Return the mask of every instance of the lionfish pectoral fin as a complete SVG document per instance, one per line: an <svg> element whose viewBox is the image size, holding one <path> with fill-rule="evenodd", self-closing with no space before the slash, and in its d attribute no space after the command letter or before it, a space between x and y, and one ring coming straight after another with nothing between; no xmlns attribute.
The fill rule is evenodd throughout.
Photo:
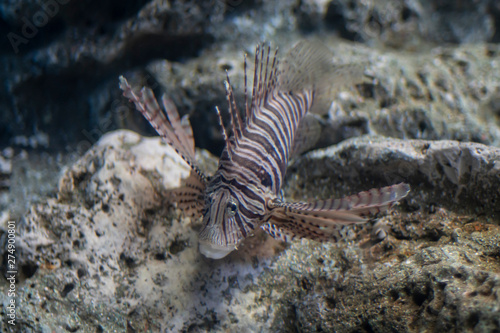
<svg viewBox="0 0 500 333"><path fill-rule="evenodd" d="M184 180L183 186L178 188L167 190L165 194L168 201L177 205L177 208L181 209L185 215L195 217L201 217L204 207L204 202L203 195L205 188L205 184L201 181L196 173L192 171L187 179Z"/></svg>
<svg viewBox="0 0 500 333"><path fill-rule="evenodd" d="M316 115L312 114L306 114L301 120L295 135L293 144L292 149L291 158L296 157L309 150L313 148L320 138L322 130L321 121Z"/></svg>
<svg viewBox="0 0 500 333"><path fill-rule="evenodd" d="M321 241L336 240L341 236L340 232L344 226L367 222L366 216L387 210L395 203L406 196L410 190L409 185L403 183L382 188L370 190L340 199L321 200L308 203L281 203L276 207L272 209L269 220L261 227L268 233L275 238L283 240L291 240L295 238L306 238Z"/></svg>
<svg viewBox="0 0 500 333"><path fill-rule="evenodd" d="M120 87L123 91L123 95L128 98L134 103L136 107L155 129L158 133L186 162L202 181L206 178L198 167L195 162L195 155L193 133L188 119L185 117L181 120L174 104L164 95L162 101L166 113L163 113L151 89L144 87L140 92L135 93L132 88L124 77L120 75Z"/></svg>
<svg viewBox="0 0 500 333"><path fill-rule="evenodd" d="M406 197L410 190L410 185L403 183L398 184L381 188L376 188L339 199L334 199L320 200L307 203L294 203L288 204L294 209L309 211L313 211L320 214L326 214L329 212L347 212L362 216L382 212L387 210L398 201Z"/></svg>
<svg viewBox="0 0 500 333"><path fill-rule="evenodd" d="M166 119L170 124L174 134L178 140L179 143L189 158L194 160L195 156L195 149L194 138L191 125L188 116L186 115L181 119L179 116L177 109L175 105L170 99L163 95L162 98L162 102L165 112L167 116Z"/></svg>
<svg viewBox="0 0 500 333"><path fill-rule="evenodd" d="M268 234L275 239L280 241L287 242L294 240L297 235L295 233L283 226L280 227L280 223L275 223L274 219L271 219L270 221L262 225L261 228L262 229Z"/></svg>
<svg viewBox="0 0 500 333"><path fill-rule="evenodd" d="M367 220L356 215L343 212L330 212L327 217L322 216L309 212L293 210L282 207L283 208L274 210L271 217L261 228L276 239L286 241L303 238L310 239L317 241L337 241L341 236L341 231L344 226L353 224L366 222Z"/></svg>

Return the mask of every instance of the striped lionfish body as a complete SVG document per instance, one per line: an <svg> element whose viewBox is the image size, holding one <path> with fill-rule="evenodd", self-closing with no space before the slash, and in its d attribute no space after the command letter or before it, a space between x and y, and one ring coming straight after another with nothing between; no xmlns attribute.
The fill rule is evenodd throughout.
<svg viewBox="0 0 500 333"><path fill-rule="evenodd" d="M120 87L157 131L191 167L192 171L183 187L169 191L169 196L185 213L203 218L203 226L199 236L199 251L209 258L220 259L236 249L239 243L260 227L274 238L287 241L297 238L307 238L321 241L338 240L342 226L366 222L367 215L387 210L396 202L407 195L410 186L401 184L375 189L340 199L323 200L307 203L288 203L279 199L288 161L292 155L303 151L308 139L301 132L307 133L308 113L321 112L322 102L334 86L351 82L359 75L350 69L335 68L331 62L331 55L325 47L307 42L299 42L287 55L282 62L278 62L277 51L271 56L269 47L257 47L256 53L252 97L247 100L246 60L245 65L245 113L244 118L237 108L229 78L225 81L231 121L231 135L227 135L218 107L217 111L225 140L225 147L220 158L218 170L211 178L205 176L195 163L192 131L187 118L180 119L175 106L166 97L162 98L165 114L160 108L151 90L145 87L136 95L124 78L120 77ZM328 83L339 79L345 82L332 84Z"/></svg>

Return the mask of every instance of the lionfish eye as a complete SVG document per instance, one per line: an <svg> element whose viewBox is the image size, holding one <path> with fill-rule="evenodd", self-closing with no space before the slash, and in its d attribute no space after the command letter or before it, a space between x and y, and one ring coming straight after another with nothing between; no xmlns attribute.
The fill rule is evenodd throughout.
<svg viewBox="0 0 500 333"><path fill-rule="evenodd" d="M233 201L229 201L227 204L226 209L229 216L234 216L236 213L238 209L237 203Z"/></svg>

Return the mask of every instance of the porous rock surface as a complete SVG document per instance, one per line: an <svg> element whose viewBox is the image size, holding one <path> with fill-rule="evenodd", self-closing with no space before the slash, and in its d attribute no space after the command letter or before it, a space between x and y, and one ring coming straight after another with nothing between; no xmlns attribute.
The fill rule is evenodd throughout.
<svg viewBox="0 0 500 333"><path fill-rule="evenodd" d="M128 328L134 331L187 331L197 327L208 329L221 322L225 328L247 327L249 332L266 325L267 320L254 322L254 318L271 316L273 310L270 304L254 305L254 299L261 293L248 287L258 283L260 273L268 269L267 260L256 255L266 250L258 249L253 259L243 256L236 260L214 262L203 258L197 251L197 231L200 222L180 218L162 198L162 190L179 186L181 178L188 175L188 168L169 146L161 142L159 138L146 139L130 131L118 131L105 136L86 154L65 172L60 181L57 197L32 207L18 225L17 250L21 280L18 286L18 326L14 329L3 324L2 331L16 330L93 332L124 331Z"/></svg>
<svg viewBox="0 0 500 333"><path fill-rule="evenodd" d="M290 186L295 190L299 189L311 191L311 194L330 196L337 182L351 184L353 190L365 188L367 183L373 186L403 182L413 184L414 209L423 210L430 204L446 207L455 211L468 212L490 216L495 219L499 220L500 193L500 148L475 143L446 140L429 141L425 140L409 140L391 139L375 136L362 136L347 140L326 149L312 152L299 160L291 166ZM320 182L325 182L320 187Z"/></svg>
<svg viewBox="0 0 500 333"><path fill-rule="evenodd" d="M371 137L352 139L338 146L304 155L291 167L285 193L290 200L344 195L375 186L401 181L410 182L413 191L390 214L380 217L377 228L371 224L353 229L348 238L338 244L301 241L286 246L260 233L245 241L239 250L222 260L215 261L204 258L197 250L197 233L201 222L184 218L164 200L163 190L178 186L189 170L175 152L157 138L145 138L128 131L117 131L105 136L77 162L66 170L60 180L57 197L33 206L18 225L17 241L20 278L18 285L18 325L15 330L2 322L2 331L60 331L77 332L136 331L196 332L213 331L263 332L374 331L493 331L499 329L500 263L500 222L498 216L498 185L500 180L499 149L477 144L465 144L453 141L434 142L419 140L409 141ZM197 155L204 169L214 170L215 160L202 150ZM380 238L380 229L384 230L385 238Z"/></svg>

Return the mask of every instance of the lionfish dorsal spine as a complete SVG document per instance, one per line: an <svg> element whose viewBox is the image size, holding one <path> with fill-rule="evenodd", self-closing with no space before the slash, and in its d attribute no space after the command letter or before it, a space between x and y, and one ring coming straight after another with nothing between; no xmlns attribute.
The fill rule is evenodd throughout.
<svg viewBox="0 0 500 333"><path fill-rule="evenodd" d="M275 52L271 64L271 48L268 44L267 48L263 45L258 45L255 54L254 76L252 92L252 96L250 102L248 100L247 75L247 70L246 53L244 56L244 78L245 112L245 119L243 120L236 103L234 91L228 74L226 70L226 80L225 84L227 101L231 124L231 136L226 129L219 109L216 108L219 123L221 127L225 143L227 153L230 160L234 150L238 147L239 143L243 136L244 130L253 119L255 109L260 107L267 98L269 93L272 92L277 81L276 79L278 62L277 57L277 48Z"/></svg>
<svg viewBox="0 0 500 333"><path fill-rule="evenodd" d="M275 90L276 86L277 66L278 68L279 63L277 55L278 53L278 48L276 48L274 53L272 56L272 61L270 65L271 57L271 49L270 45L259 45L257 49L255 58L256 68L255 73L259 76L254 76L254 80L258 80L258 84L256 87L254 81L254 89L252 93L252 106L255 107L263 106L269 95L271 93Z"/></svg>
<svg viewBox="0 0 500 333"><path fill-rule="evenodd" d="M244 94L245 114L245 120L248 120L250 117L250 109L248 103L248 98L247 75L247 55L245 52L244 57Z"/></svg>
<svg viewBox="0 0 500 333"><path fill-rule="evenodd" d="M226 83L225 81L226 95L230 116L233 136L235 136L235 140L236 144L242 135L243 127L241 116L236 104L232 87L228 73L226 72Z"/></svg>
<svg viewBox="0 0 500 333"><path fill-rule="evenodd" d="M227 153L230 160L232 159L232 155L231 153L233 149L230 139L225 127L221 113L218 107L218 106L215 107L219 125L221 128L221 132L224 140Z"/></svg>

